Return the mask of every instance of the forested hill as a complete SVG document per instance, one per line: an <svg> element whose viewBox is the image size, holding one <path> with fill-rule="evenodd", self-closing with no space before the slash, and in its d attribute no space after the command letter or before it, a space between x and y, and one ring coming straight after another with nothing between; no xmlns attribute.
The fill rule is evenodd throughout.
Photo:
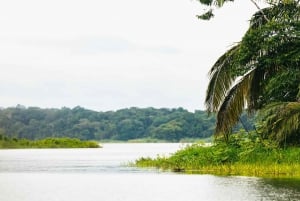
<svg viewBox="0 0 300 201"><path fill-rule="evenodd" d="M138 108L120 109L122 110L103 112L97 112L80 107L55 109L43 109L36 107L31 107L27 108L18 106L2 109L0 109L0 134L13 138L42 139L48 137L73 137L85 140L101 140L105 139L116 140L127 140L141 138L145 138L158 139L172 141L178 141L185 138L205 138L213 135L215 124L215 118L212 116L209 117L205 111L197 111L193 113L182 108L172 109Z"/></svg>

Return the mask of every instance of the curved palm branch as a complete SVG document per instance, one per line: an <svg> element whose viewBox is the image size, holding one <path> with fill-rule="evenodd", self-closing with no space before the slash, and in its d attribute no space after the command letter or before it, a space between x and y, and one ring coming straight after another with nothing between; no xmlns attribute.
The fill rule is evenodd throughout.
<svg viewBox="0 0 300 201"><path fill-rule="evenodd" d="M267 78L265 69L254 67L244 75L231 89L227 91L226 97L224 98L222 103L217 113L216 133L226 133L230 132L231 128L239 121L239 118L242 113L244 108L248 106L248 112L251 113L259 104L259 96L262 94L260 84Z"/></svg>
<svg viewBox="0 0 300 201"><path fill-rule="evenodd" d="M233 47L218 59L209 72L209 77L210 81L207 88L205 102L207 110L209 113L213 112L217 112L223 100L226 96L227 91L228 91L234 82L237 76L234 76L232 72L235 60L234 58L240 46L238 43L237 45Z"/></svg>

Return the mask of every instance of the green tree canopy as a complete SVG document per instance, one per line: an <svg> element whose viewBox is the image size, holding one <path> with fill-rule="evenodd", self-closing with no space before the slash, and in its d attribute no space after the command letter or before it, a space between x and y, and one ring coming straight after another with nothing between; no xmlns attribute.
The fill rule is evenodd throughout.
<svg viewBox="0 0 300 201"><path fill-rule="evenodd" d="M182 139L191 138L197 139L209 137L213 134L215 126L215 117L207 115L205 111L200 111L190 112L182 108L176 108L172 109L164 108L159 109L151 108L136 108L136 107L121 109L116 111L98 112L86 109L81 107L54 109L43 109L35 107L24 108L16 107L0 109L0 134L2 137L5 135L10 138L42 139L49 137L67 137L78 138L82 140L102 140L106 139L111 140L128 140L142 138L158 139L172 141L178 141Z"/></svg>

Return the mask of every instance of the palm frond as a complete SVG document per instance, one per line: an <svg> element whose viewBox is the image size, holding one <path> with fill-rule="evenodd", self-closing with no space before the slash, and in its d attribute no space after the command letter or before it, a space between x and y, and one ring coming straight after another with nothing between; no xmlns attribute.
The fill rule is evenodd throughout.
<svg viewBox="0 0 300 201"><path fill-rule="evenodd" d="M263 129L263 133L268 133L269 137L275 140L280 144L282 144L286 142L293 134L298 134L299 136L300 126L300 102L277 102L279 103L274 103L270 104L263 109L260 113L260 116L262 116L263 124L264 124Z"/></svg>
<svg viewBox="0 0 300 201"><path fill-rule="evenodd" d="M243 78L229 90L217 114L216 134L221 133L229 133L231 129L239 120L239 118L242 113L245 106L246 106L249 94L249 90L250 84L252 81L255 70L250 70L246 75L242 77Z"/></svg>
<svg viewBox="0 0 300 201"><path fill-rule="evenodd" d="M222 101L225 97L228 90L229 90L236 78L232 71L234 64L234 58L239 48L239 44L233 47L218 59L209 72L209 75L210 81L207 88L205 102L207 110L209 113L218 111L220 105Z"/></svg>

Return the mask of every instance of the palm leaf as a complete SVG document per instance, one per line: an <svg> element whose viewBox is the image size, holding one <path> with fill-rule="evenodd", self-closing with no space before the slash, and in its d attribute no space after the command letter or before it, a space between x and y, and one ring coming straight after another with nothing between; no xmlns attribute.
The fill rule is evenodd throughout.
<svg viewBox="0 0 300 201"><path fill-rule="evenodd" d="M209 73L209 77L210 81L207 88L205 102L207 110L209 113L218 111L220 105L222 101L225 97L228 90L229 90L236 78L232 71L234 64L234 58L239 48L239 44L235 46L234 46L218 59L216 63L214 64Z"/></svg>
<svg viewBox="0 0 300 201"><path fill-rule="evenodd" d="M239 121L239 118L243 110L247 103L249 95L249 88L252 81L255 71L254 69L250 71L245 75L245 76L240 79L238 83L233 86L228 92L217 114L216 134L223 133L225 134L230 132L232 127Z"/></svg>
<svg viewBox="0 0 300 201"><path fill-rule="evenodd" d="M260 116L262 116L263 124L264 124L263 131L264 133L268 133L269 137L275 140L280 144L281 144L285 143L287 139L291 137L291 135L296 134L298 134L300 130L300 102L277 102L279 103L274 103L270 104L263 109L260 113Z"/></svg>

